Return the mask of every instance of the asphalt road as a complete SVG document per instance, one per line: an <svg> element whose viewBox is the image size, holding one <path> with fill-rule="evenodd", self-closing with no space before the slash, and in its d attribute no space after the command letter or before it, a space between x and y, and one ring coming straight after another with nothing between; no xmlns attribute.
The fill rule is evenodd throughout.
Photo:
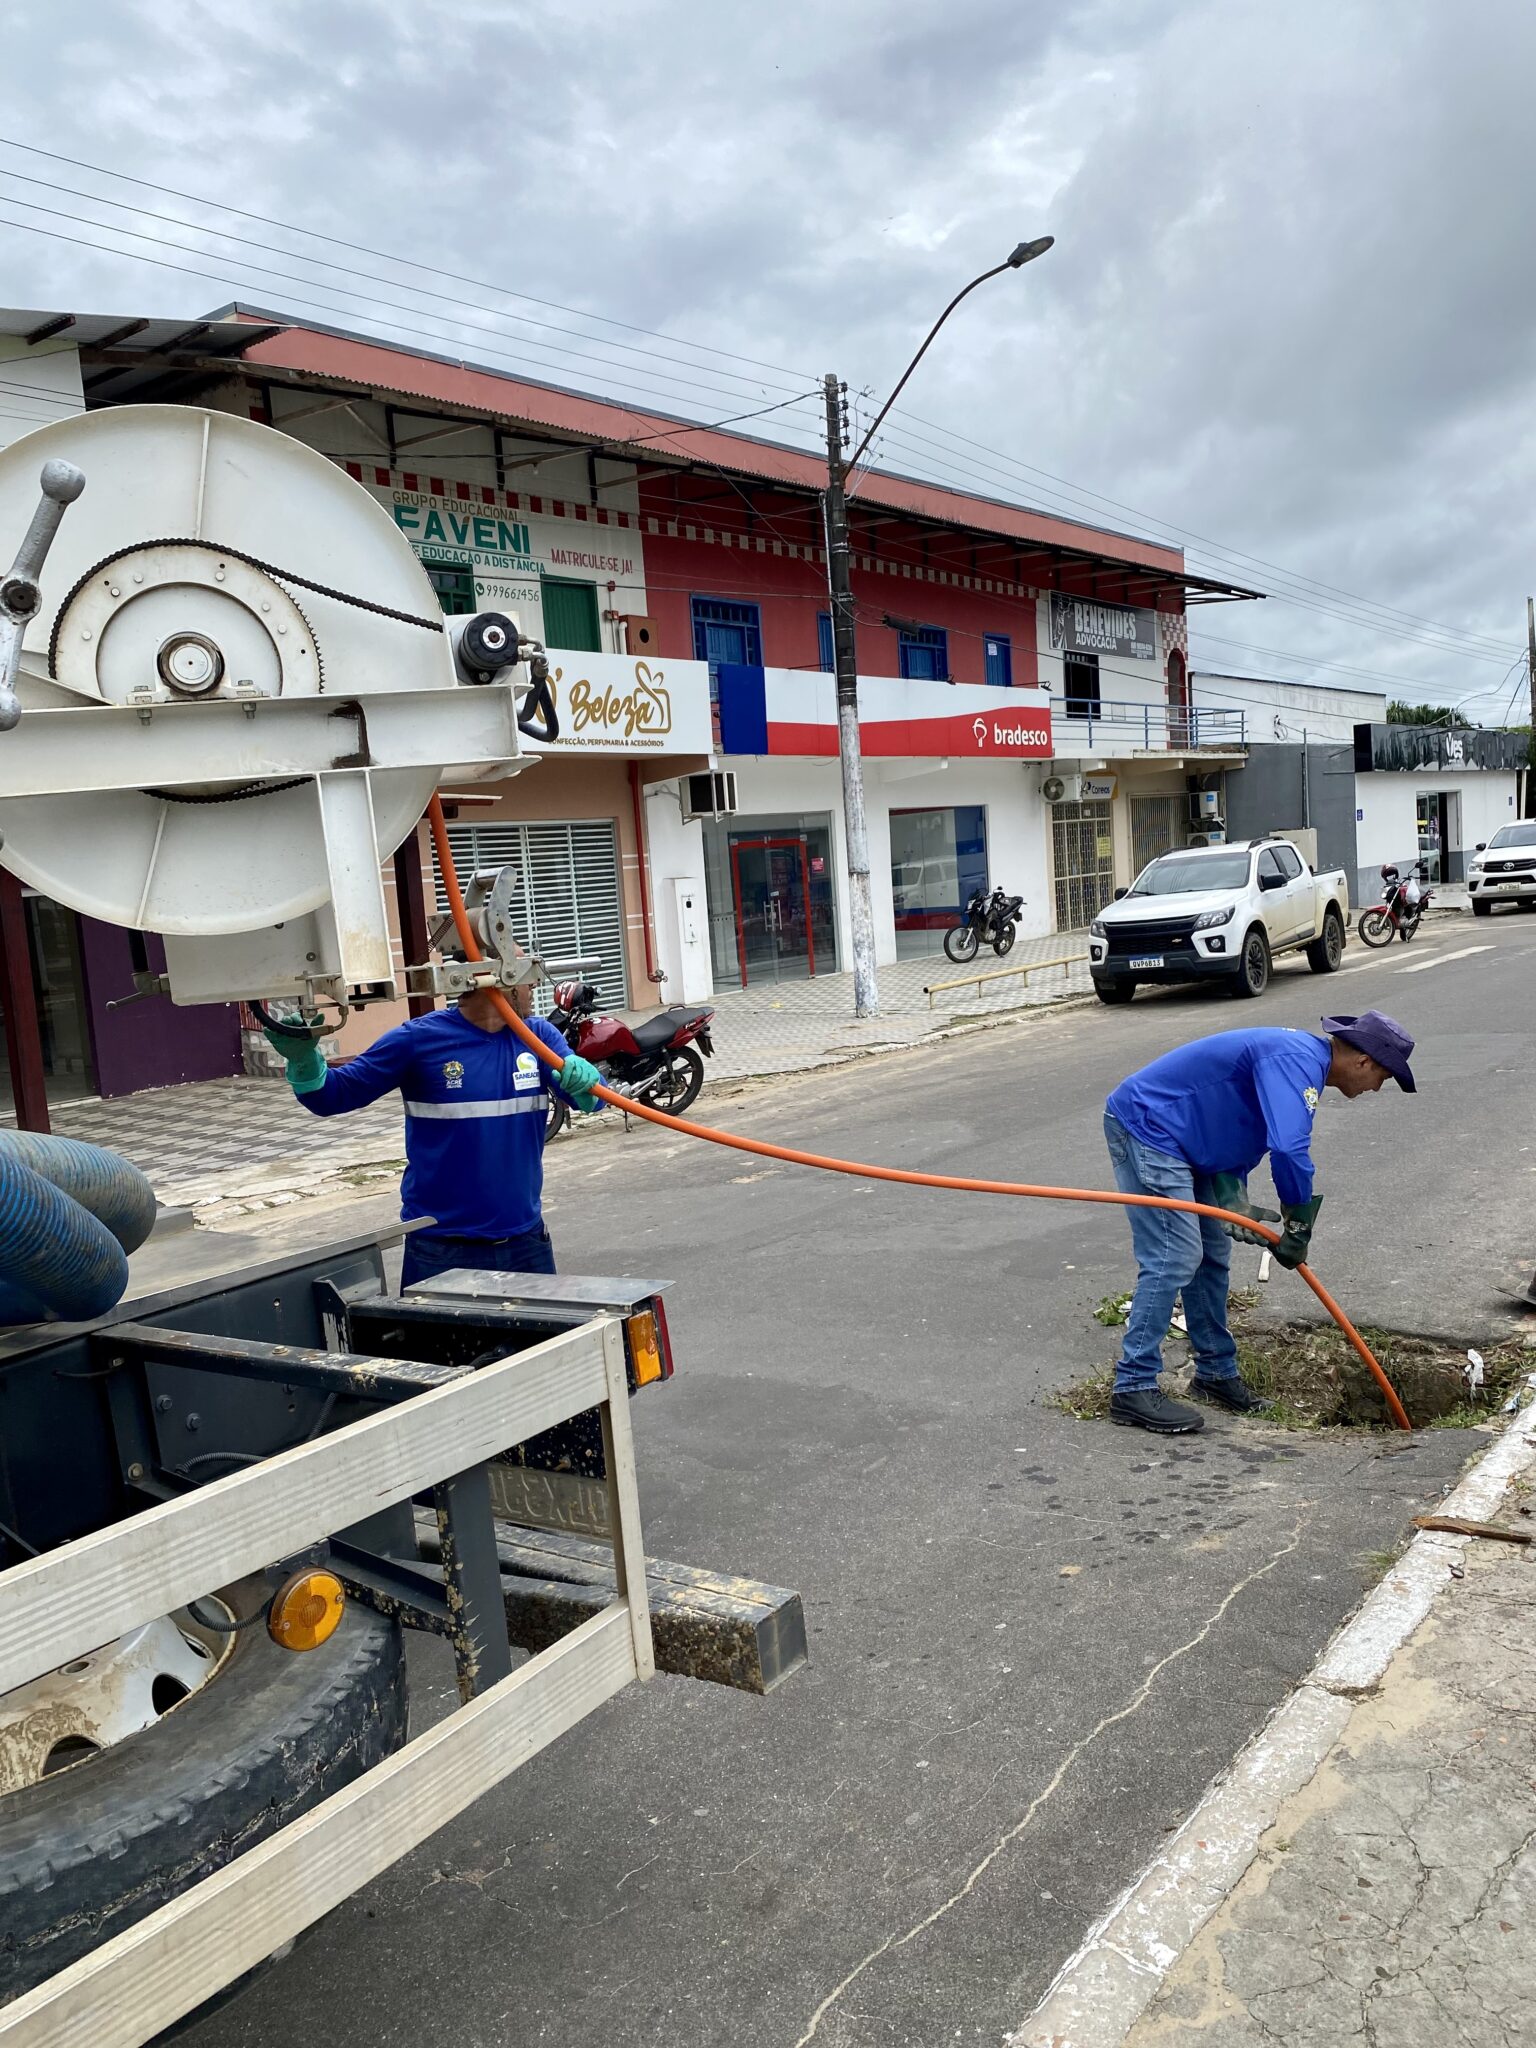
<svg viewBox="0 0 1536 2048"><path fill-rule="evenodd" d="M1022 2019L1079 1937L1295 1681L1474 1442L1459 1432L1319 1441L1222 1419L1174 1444L1060 1415L1045 1397L1115 1347L1090 1310L1132 1279L1128 1234L1118 1211L882 1188L758 1161L639 1128L558 1148L549 1162L549 1219L565 1269L641 1271L667 1278L679 1377L634 1404L648 1549L801 1588L811 1629L812 1667L764 1701L667 1678L614 1702L337 1914L292 1960L194 2032L195 2048L481 2048L559 2041L563 2048L919 2048L1000 2038ZM1104 1187L1101 1102L1118 1077L1177 1042L1241 1024L1314 1024L1322 1009L1386 1008L1418 1036L1418 1097L1324 1098L1314 1147L1326 1200L1315 1246L1319 1271L1360 1318L1477 1341L1500 1325L1497 1271L1536 1258L1535 917L1438 918L1412 947L1375 957L1354 944L1338 977L1287 966L1257 1004L1184 991L1039 1017L936 1048L809 1077L714 1106L720 1123L815 1149L949 1172ZM1277 1311L1308 1313L1312 1297L1283 1273L1272 1284ZM434 1644L421 1674L443 1695Z"/></svg>

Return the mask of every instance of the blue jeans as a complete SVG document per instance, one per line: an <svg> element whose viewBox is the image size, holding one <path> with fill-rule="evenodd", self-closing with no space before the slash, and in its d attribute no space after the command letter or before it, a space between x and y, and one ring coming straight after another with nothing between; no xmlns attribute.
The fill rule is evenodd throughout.
<svg viewBox="0 0 1536 2048"><path fill-rule="evenodd" d="M552 1246L547 1230L541 1227L520 1237L498 1240L458 1237L425 1230L406 1236L401 1281L402 1289L457 1267L509 1273L552 1274L556 1271Z"/></svg>
<svg viewBox="0 0 1536 2048"><path fill-rule="evenodd" d="M1138 1279L1115 1376L1115 1392L1144 1391L1156 1387L1162 1364L1161 1345L1181 1293L1198 1378L1217 1381L1238 1374L1236 1348L1226 1321L1231 1241L1215 1220L1174 1211L1130 1206L1127 1212L1138 1266ZM1103 1126L1117 1186L1123 1193L1139 1193L1215 1202L1210 1180L1183 1160L1138 1142L1114 1116L1106 1112Z"/></svg>

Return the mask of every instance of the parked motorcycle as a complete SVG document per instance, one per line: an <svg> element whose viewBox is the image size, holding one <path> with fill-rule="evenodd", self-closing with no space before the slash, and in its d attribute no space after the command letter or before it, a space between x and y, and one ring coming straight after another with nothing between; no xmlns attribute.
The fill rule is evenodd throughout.
<svg viewBox="0 0 1536 2048"><path fill-rule="evenodd" d="M615 1017L596 1015L599 994L590 982L567 981L557 985L549 1019L573 1051L599 1068L606 1081L644 1103L674 1115L685 1113L698 1096L704 1080L703 1056L712 1056L712 1009L673 1007L632 1027ZM551 1137L563 1129L570 1115L566 1105L551 1093L547 1133Z"/></svg>
<svg viewBox="0 0 1536 2048"><path fill-rule="evenodd" d="M1427 863L1419 861L1404 875L1395 864L1384 864L1381 869L1384 886L1384 901L1361 911L1358 921L1359 936L1365 944L1375 947L1390 945L1394 936L1405 943L1413 939L1425 911L1432 902Z"/></svg>
<svg viewBox="0 0 1536 2048"><path fill-rule="evenodd" d="M1023 896L1008 896L998 887L989 896L984 888L974 892L967 904L960 924L946 933L943 940L944 952L950 960L962 964L974 958L983 943L989 944L999 958L1010 952L1017 936L1017 919L1024 902Z"/></svg>

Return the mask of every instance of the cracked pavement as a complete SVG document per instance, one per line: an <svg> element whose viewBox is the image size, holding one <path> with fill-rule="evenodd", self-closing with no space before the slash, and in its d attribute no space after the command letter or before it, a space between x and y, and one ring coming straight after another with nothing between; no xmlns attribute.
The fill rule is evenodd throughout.
<svg viewBox="0 0 1536 2048"><path fill-rule="evenodd" d="M1246 1874L1171 1971L1124 2048L1324 2048L1334 2043L1379 2048L1511 2048L1536 2038L1536 1979L1529 1948L1536 1917L1536 1562L1523 1549L1490 1542L1467 1546L1464 1577L1447 1585L1424 1624L1396 1656L1376 1694L1359 1702L1332 1752L1308 1784L1284 1803Z"/></svg>

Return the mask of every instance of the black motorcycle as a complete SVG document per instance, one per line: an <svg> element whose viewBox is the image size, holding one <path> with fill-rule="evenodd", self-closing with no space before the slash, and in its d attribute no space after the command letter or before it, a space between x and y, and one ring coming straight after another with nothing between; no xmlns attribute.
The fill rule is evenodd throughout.
<svg viewBox="0 0 1536 2048"><path fill-rule="evenodd" d="M1017 918L1025 900L1020 896L1007 896L999 887L988 896L984 888L975 891L967 904L960 924L946 933L943 940L944 952L950 960L962 964L974 958L983 943L989 944L999 958L1012 949L1017 936Z"/></svg>

